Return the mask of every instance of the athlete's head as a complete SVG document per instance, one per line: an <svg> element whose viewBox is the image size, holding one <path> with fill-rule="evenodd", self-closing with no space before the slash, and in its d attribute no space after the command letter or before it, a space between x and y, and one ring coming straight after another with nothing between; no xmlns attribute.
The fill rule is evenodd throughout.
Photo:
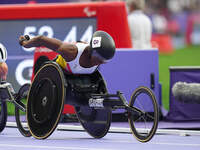
<svg viewBox="0 0 200 150"><path fill-rule="evenodd" d="M3 62L5 62L7 58L7 51L4 45L0 43L0 63Z"/></svg>
<svg viewBox="0 0 200 150"><path fill-rule="evenodd" d="M105 63L112 59L115 53L115 43L112 37L107 33L103 31L96 31L93 35L91 41L90 40L90 45L92 52L91 51L91 56L94 56L101 60L104 64Z"/></svg>

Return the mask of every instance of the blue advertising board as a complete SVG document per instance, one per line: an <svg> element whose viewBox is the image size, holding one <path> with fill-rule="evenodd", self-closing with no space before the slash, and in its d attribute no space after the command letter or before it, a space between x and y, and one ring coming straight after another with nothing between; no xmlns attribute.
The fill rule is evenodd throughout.
<svg viewBox="0 0 200 150"><path fill-rule="evenodd" d="M137 88L141 86L145 86L151 89L155 95L159 106L162 105L160 93L159 75L159 71L158 50L144 50L124 49L118 49L113 59L108 63L100 67L100 71L102 74L107 84L109 94L110 93L116 93L116 91L119 91L123 93L128 102L131 98L133 91ZM149 112L150 112L154 109L150 107L151 105L151 103L150 103L144 99L143 98L140 102L143 107L143 109ZM118 113L123 111L125 110L117 110L116 113Z"/></svg>

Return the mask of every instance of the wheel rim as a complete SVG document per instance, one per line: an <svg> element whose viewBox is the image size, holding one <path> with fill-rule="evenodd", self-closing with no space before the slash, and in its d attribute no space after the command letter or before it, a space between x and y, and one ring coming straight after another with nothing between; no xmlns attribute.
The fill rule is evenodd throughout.
<svg viewBox="0 0 200 150"><path fill-rule="evenodd" d="M133 106L145 112L144 114L138 113L129 113L128 115L129 121L132 131L133 134L136 138L138 140L141 142L146 142L150 140L152 138L156 131L158 123L158 111L157 104L155 98L155 97L151 91L148 88L142 87L138 89L136 89L136 90L132 96L130 101L129 106ZM147 104L149 109L149 110L143 107ZM145 103L142 103L142 100L143 102L145 98ZM154 112L149 111L151 110L154 110Z"/></svg>
<svg viewBox="0 0 200 150"><path fill-rule="evenodd" d="M25 112L16 107L15 108L15 113L16 121L18 129L22 135L26 137L30 137L31 135L31 134L28 127L27 123L26 114ZM26 107L27 101L27 99L21 99L17 102L20 104L24 106L25 107Z"/></svg>

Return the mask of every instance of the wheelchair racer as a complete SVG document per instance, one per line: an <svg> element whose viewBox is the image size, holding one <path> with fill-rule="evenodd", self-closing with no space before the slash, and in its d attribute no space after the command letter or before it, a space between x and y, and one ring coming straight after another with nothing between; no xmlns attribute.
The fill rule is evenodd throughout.
<svg viewBox="0 0 200 150"><path fill-rule="evenodd" d="M2 80L6 80L8 72L8 67L5 61L6 61L7 57L7 51L5 47L1 42L0 44L0 79Z"/></svg>
<svg viewBox="0 0 200 150"><path fill-rule="evenodd" d="M71 43L66 43L54 38L49 38L45 36L40 35L28 40L27 40L25 36L21 36L19 37L19 41L20 45L26 48L36 47L40 47L43 46L48 48L58 53L59 54L56 59L56 62L63 68L64 68L67 73L74 74L90 74L94 72L98 67L100 65L109 62L113 57L115 53L115 43L113 39L107 32L101 31L96 31L92 36L90 43L81 42Z"/></svg>

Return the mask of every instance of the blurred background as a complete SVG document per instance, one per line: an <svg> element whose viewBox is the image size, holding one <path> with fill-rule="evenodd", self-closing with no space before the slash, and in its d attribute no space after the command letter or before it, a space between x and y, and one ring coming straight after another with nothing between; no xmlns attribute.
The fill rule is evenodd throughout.
<svg viewBox="0 0 200 150"><path fill-rule="evenodd" d="M153 24L153 28L152 41L156 41L159 52L159 81L162 86L162 90L161 95L164 109L169 110L169 99L170 94L169 91L170 81L170 77L169 66L200 66L199 56L200 56L200 0L146 0L146 6L144 10L145 14L149 16ZM66 3L70 2L79 3L89 2L106 1L118 1L116 0L1 0L0 5L15 4L22 4L33 5L39 3ZM115 13L121 13L116 10Z"/></svg>
<svg viewBox="0 0 200 150"><path fill-rule="evenodd" d="M146 0L146 5L145 10L144 10L147 15L150 16L153 23L153 33L162 34L167 33L165 34L169 34L172 36L173 40L172 39L173 48L181 48L191 44L195 45L199 45L200 43L198 38L200 33L200 19L199 15L200 5L200 1L198 0ZM30 4L39 3L50 3L71 2L78 2L76 3L85 2L110 1L121 1L119 0L0 0L0 4L22 4L26 3Z"/></svg>

